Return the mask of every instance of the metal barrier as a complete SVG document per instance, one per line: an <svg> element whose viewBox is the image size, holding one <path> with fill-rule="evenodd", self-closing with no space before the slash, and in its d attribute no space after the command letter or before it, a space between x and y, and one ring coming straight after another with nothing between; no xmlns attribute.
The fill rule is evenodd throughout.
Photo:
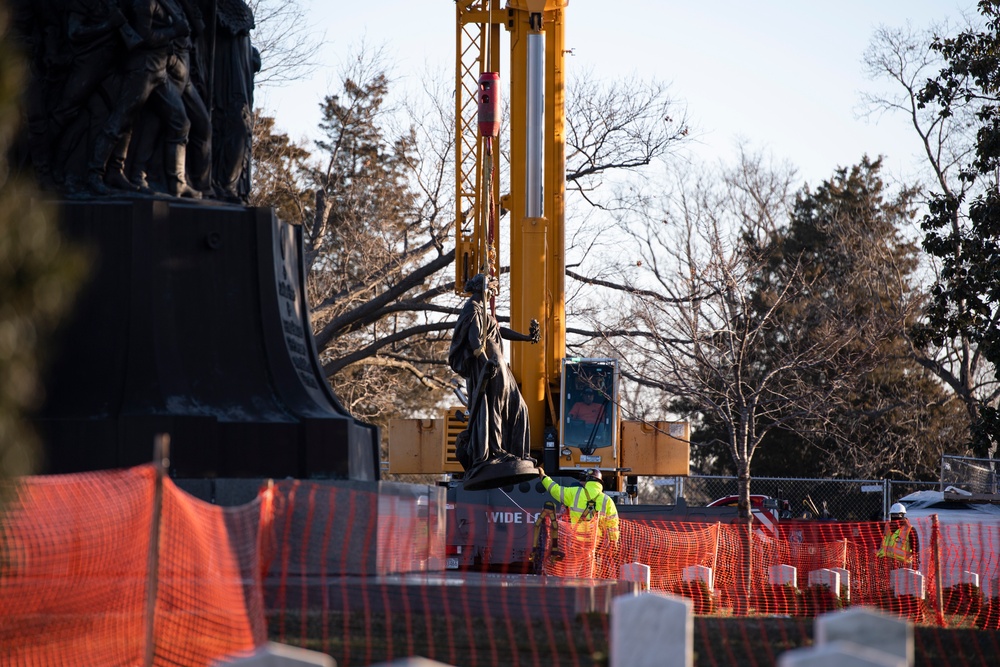
<svg viewBox="0 0 1000 667"><path fill-rule="evenodd" d="M941 489L945 490L948 486L956 486L972 493L983 494L1000 494L1000 460L944 455L941 460Z"/></svg>

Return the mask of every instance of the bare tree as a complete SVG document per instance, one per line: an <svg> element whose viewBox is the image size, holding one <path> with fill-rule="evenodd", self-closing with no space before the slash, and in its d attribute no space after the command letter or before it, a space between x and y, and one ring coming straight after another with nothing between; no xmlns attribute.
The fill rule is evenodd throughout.
<svg viewBox="0 0 1000 667"><path fill-rule="evenodd" d="M641 187L647 167L676 149L689 136L690 128L686 113L669 95L669 86L656 80L645 81L633 77L608 83L584 73L571 81L567 92L566 171L568 188L579 195L583 201L598 210L638 210L648 202Z"/></svg>
<svg viewBox="0 0 1000 667"><path fill-rule="evenodd" d="M926 30L915 30L908 26L904 28L879 27L874 33L863 58L864 69L869 79L890 82L893 88L889 91L863 93L861 97L865 115L872 118L885 114L895 114L905 116L912 126L918 140L919 150L926 158L926 175L934 186L957 195L961 194L966 186L957 177L961 169L968 165L974 155L975 115L978 104L973 103L958 105L950 116L943 117L934 109L926 107L920 100L920 93L927 81L937 73L944 63L939 54L931 48L934 39L948 29L946 25ZM955 90L955 100L961 96L961 91Z"/></svg>
<svg viewBox="0 0 1000 667"><path fill-rule="evenodd" d="M619 278L601 281L579 277L625 296L620 320L609 325L594 321L592 327L623 362L624 376L667 397L682 397L701 414L709 414L727 430L726 445L735 464L740 484L740 515L750 517L749 492L750 466L755 451L769 431L808 419L821 422L838 407L839 393L852 373L861 373L871 362L870 350L882 332L874 326L856 327L849 314L837 310L837 301L815 301L811 315L820 333L801 337L796 320L786 317L783 310L807 294L813 279L792 261L779 280L762 282L760 277L770 271L766 250L752 240L788 216L791 175L788 171L770 172L755 156L744 155L739 167L719 182L708 176L683 179L657 219L625 225L621 233L632 242L626 255L630 265L618 264ZM826 375L834 359L841 373ZM858 345L858 335L871 336L866 345Z"/></svg>
<svg viewBox="0 0 1000 667"><path fill-rule="evenodd" d="M261 54L261 70L255 75L255 86L274 86L306 78L319 66L316 58L319 47L326 37L314 31L315 23L309 20L307 13L298 0L248 0L247 3L254 15L255 27L252 37L253 44Z"/></svg>
<svg viewBox="0 0 1000 667"><path fill-rule="evenodd" d="M272 202L303 227L314 328L324 368L339 396L357 414L376 420L438 405L452 388L445 352L461 302L454 295L452 226L454 218L454 124L450 74L423 77L423 94L407 94L405 104L393 105L395 87L377 49L362 49L344 68L341 88L323 102L323 136L308 159L270 125L258 142L269 151L261 157L280 160L263 171L269 178L256 201ZM606 186L595 180L618 170L637 171L666 154L685 134L666 112L671 104L662 85L636 86L630 101L619 100L633 111L613 121L590 114L568 115L569 133L579 137L604 136L574 151L567 178L572 182L586 181L590 197ZM588 104L611 110L624 89L596 87Z"/></svg>
<svg viewBox="0 0 1000 667"><path fill-rule="evenodd" d="M735 465L739 486L739 511L746 524L742 589L749 595L751 575L750 482L753 456L769 432L810 421L820 426L843 407L845 390L852 378L872 368L877 341L886 333L878 323L861 323L837 300L809 299L811 334L801 335L802 320L788 316L790 310L808 298L818 279L794 260L783 263L780 276L775 276L769 248L758 239L771 239L770 232L788 218L793 173L785 169L771 170L759 157L744 153L738 166L720 179L711 174L681 175L658 216L621 226L622 242L616 278L589 281L622 296L620 318L590 323L608 349L621 359L624 377L659 394L667 402L680 397L690 406L692 422L703 414L724 427L724 444Z"/></svg>
<svg viewBox="0 0 1000 667"><path fill-rule="evenodd" d="M936 40L949 32L948 25L921 31L881 27L874 34L864 60L869 78L891 82L892 90L882 94L870 94L864 97L869 113L901 113L909 118L926 161L929 190L940 193L941 200L957 203L946 211L951 238L960 238L970 226L967 202L984 188L996 187L996 183L987 184L960 177L975 160L976 136L980 124L976 115L987 101L975 93L971 75L965 83L938 89L938 104L928 105L921 99L925 86L943 69L944 63L939 50L932 48ZM916 360L940 379L964 405L971 424L979 423L983 406L996 407L1000 398L1000 386L993 367L977 344L965 332L957 330L946 335L919 324L911 329L911 352ZM943 284L940 269L927 254L928 284ZM950 306L957 312L966 312L968 305L961 298ZM960 263L961 246L952 245L955 264ZM927 239L932 242L937 235L928 233Z"/></svg>

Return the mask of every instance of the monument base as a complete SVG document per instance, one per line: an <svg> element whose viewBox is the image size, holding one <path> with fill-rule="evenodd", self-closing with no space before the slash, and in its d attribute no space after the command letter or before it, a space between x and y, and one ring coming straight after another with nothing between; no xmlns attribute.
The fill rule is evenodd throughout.
<svg viewBox="0 0 1000 667"><path fill-rule="evenodd" d="M92 269L70 313L54 337L51 363L44 379L45 401L33 419L45 447L47 475L136 466L150 461L156 434L171 434L170 475L177 478L282 478L375 481L379 480L378 429L353 419L328 386L314 343L306 294L301 227L279 221L271 209L137 197L94 201L59 201L60 228L68 241L86 250Z"/></svg>
<svg viewBox="0 0 1000 667"><path fill-rule="evenodd" d="M472 491L486 490L533 481L539 477L539 471L533 462L527 460L516 459L508 461L498 462L485 465L474 471L473 476L467 476L463 481L463 490Z"/></svg>

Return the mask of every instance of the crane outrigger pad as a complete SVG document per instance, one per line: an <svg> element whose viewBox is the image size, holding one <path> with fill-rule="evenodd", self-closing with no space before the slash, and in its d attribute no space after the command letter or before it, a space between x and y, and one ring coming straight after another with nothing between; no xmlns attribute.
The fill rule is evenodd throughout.
<svg viewBox="0 0 1000 667"><path fill-rule="evenodd" d="M470 491L488 490L535 480L539 475L539 471L535 464L529 460L513 459L505 461L498 461L484 465L472 471L472 475L466 477L463 481L463 490Z"/></svg>

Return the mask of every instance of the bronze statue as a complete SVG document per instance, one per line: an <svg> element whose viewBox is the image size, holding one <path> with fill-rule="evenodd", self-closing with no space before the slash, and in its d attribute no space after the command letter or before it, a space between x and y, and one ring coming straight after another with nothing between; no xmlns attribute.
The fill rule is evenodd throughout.
<svg viewBox="0 0 1000 667"><path fill-rule="evenodd" d="M25 97L26 122L10 156L17 169L31 169L44 189L71 196L167 194L173 196L218 198L245 204L249 199L253 76L260 67L260 55L250 43L249 31L254 25L251 9L241 0L12 0L12 36L29 56L30 76Z"/></svg>
<svg viewBox="0 0 1000 667"><path fill-rule="evenodd" d="M124 172L124 168L133 125L140 110L148 102L162 122L166 153L167 191L171 195L195 197L198 193L188 186L185 173L186 147L190 125L180 93L168 81L167 66L172 50L172 40L190 36L190 26L185 17L175 11L175 6L163 0L131 0L135 20L134 28L144 41L126 57L124 78L117 99L112 105L111 111L94 143L88 168L88 185L95 194L111 194L108 187L128 191L139 191L139 186L129 181Z"/></svg>
<svg viewBox="0 0 1000 667"><path fill-rule="evenodd" d="M260 53L250 43L249 31L254 27L254 18L249 6L242 0L217 0L216 30L214 34L214 50L215 58L212 80L212 123L215 130L213 137L213 183L218 196L226 201L247 202L250 190L250 169L253 111L253 81L255 73L261 69Z"/></svg>
<svg viewBox="0 0 1000 667"><path fill-rule="evenodd" d="M186 196L202 197L212 194L211 173L211 149L212 133L210 113L195 83L200 77L196 70L198 60L194 56L194 40L204 32L205 27L200 10L194 5L183 0L159 0L174 15L183 17L191 27L190 35L180 35L171 40L166 66L168 84L176 89L190 124L185 153L186 161L184 165L187 185L197 193L184 192ZM165 150L161 140L159 115L148 108L142 113L138 132L133 133L132 144L129 149L128 179L145 191L150 186L147 177L159 184L160 191L168 190L174 176L170 169L169 150Z"/></svg>
<svg viewBox="0 0 1000 667"><path fill-rule="evenodd" d="M532 320L529 334L522 334L500 326L490 308L490 296L496 293L495 285L482 273L469 280L465 288L471 295L460 314L456 324L449 353L449 365L466 380L468 403L468 425L457 443L457 455L465 470L465 489L490 488L532 479L537 473L531 456L527 408L514 377L503 356L501 339L537 344L540 339L539 322ZM477 483L479 477L485 483Z"/></svg>
<svg viewBox="0 0 1000 667"><path fill-rule="evenodd" d="M61 30L49 36L53 43L65 46L68 59L65 70L61 71L52 58L46 59L49 90L31 90L30 95L46 95L51 98L52 106L47 118L41 119L44 125L41 133L35 137L32 157L36 174L42 186L49 189L56 180L63 182L70 177L69 189L79 189L79 184L73 182L74 174L65 174L65 161L61 159L71 147L81 141L83 130L75 121L88 100L113 70L114 63L121 58L125 49L136 47L142 39L130 26L115 0L72 0L65 5L65 33L60 35ZM59 171L53 175L53 165ZM61 22L55 20L55 25L62 26ZM38 18L43 21L54 17Z"/></svg>

